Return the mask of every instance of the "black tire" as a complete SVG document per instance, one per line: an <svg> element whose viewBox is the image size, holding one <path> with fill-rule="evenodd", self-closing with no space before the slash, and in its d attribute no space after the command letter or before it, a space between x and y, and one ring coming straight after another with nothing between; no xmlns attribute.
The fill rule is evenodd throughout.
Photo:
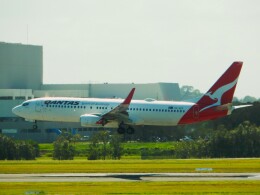
<svg viewBox="0 0 260 195"><path fill-rule="evenodd" d="M33 129L37 129L39 127L36 125L37 124L33 125Z"/></svg>
<svg viewBox="0 0 260 195"><path fill-rule="evenodd" d="M117 132L120 134L124 134L125 133L125 129L120 127L117 129Z"/></svg>
<svg viewBox="0 0 260 195"><path fill-rule="evenodd" d="M135 131L134 128L130 127L127 128L127 133L130 134L134 134Z"/></svg>

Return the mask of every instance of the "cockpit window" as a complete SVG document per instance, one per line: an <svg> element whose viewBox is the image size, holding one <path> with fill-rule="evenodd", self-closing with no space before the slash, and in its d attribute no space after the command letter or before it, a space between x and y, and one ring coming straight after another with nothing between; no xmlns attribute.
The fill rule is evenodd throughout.
<svg viewBox="0 0 260 195"><path fill-rule="evenodd" d="M25 103L23 103L22 106L28 106L30 104L27 102Z"/></svg>

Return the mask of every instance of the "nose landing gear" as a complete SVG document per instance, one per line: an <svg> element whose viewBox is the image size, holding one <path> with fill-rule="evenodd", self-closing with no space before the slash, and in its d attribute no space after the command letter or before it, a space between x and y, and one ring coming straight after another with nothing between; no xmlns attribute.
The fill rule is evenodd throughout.
<svg viewBox="0 0 260 195"><path fill-rule="evenodd" d="M38 128L37 123L37 121L35 121L33 127L34 131L35 130Z"/></svg>

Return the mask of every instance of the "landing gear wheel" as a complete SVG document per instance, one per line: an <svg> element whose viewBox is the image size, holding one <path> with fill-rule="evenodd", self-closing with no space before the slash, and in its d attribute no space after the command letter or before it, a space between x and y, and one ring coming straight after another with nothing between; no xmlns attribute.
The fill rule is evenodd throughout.
<svg viewBox="0 0 260 195"><path fill-rule="evenodd" d="M129 134L134 134L135 131L134 128L130 127L128 127L126 132Z"/></svg>
<svg viewBox="0 0 260 195"><path fill-rule="evenodd" d="M117 130L118 133L120 134L124 134L125 133L125 129L121 127L120 126Z"/></svg>

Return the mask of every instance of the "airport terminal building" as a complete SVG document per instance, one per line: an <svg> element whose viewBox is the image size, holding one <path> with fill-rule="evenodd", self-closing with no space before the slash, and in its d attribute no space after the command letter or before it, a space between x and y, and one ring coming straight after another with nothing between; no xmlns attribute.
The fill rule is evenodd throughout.
<svg viewBox="0 0 260 195"><path fill-rule="evenodd" d="M0 132L16 139L31 139L40 142L51 142L55 140L57 135L54 130L61 129L72 130L84 136L89 134L89 132L97 130L96 128L82 128L79 123L44 122L38 121L38 129L33 129L33 124L35 123L25 121L24 119L16 116L12 113L12 108L26 100L41 97L57 97L106 98L124 98L134 86L136 89L134 99L142 99L151 98L159 100L180 100L180 91L178 83L161 83L139 84L129 83L131 84L111 84L107 83L97 84L43 84L43 46L17 44L0 42Z"/></svg>

